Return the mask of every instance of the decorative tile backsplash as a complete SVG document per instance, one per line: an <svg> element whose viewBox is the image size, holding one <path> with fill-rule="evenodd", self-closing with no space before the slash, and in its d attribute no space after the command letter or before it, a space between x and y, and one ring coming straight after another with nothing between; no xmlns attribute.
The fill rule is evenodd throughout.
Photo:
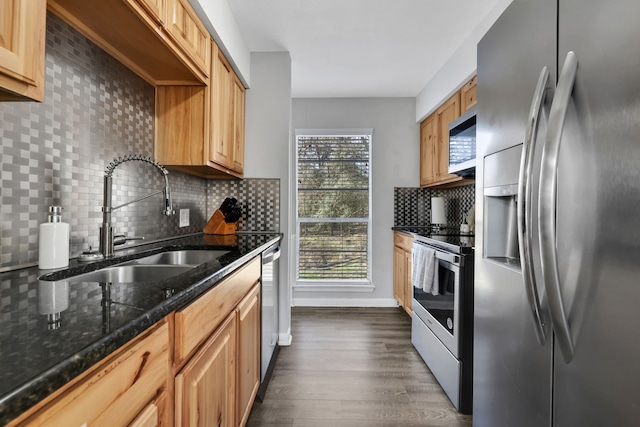
<svg viewBox="0 0 640 427"><path fill-rule="evenodd" d="M425 226L430 225L431 197L443 197L445 200L445 208L448 227L458 227L463 221L464 215L475 205L475 184L446 189L420 188L394 188L394 226Z"/></svg>
<svg viewBox="0 0 640 427"><path fill-rule="evenodd" d="M38 261L38 225L47 220L48 205L62 205L64 221L70 223L71 235L70 251L73 256L90 247L98 248L98 226L102 223L103 181L105 168L115 157L131 154L153 155L154 121L154 88L54 15L47 14L45 102L0 102L0 268L31 264ZM158 195L114 211L113 218L115 233L131 236L144 236L147 241L200 232L218 204L219 196L237 192L236 198L249 206L249 216L243 227L274 229L273 224L258 220L258 216L272 209L276 212L272 218L279 218L279 180L211 181L170 170L169 177L175 210L190 208L190 226L179 228L179 215L165 217L162 212L164 204L162 196ZM127 162L117 167L113 175L113 207L164 188L164 179L153 166L142 162ZM215 194L208 204L207 193Z"/></svg>
<svg viewBox="0 0 640 427"><path fill-rule="evenodd" d="M280 216L279 196L280 190L280 179L248 179L239 181L237 180L209 181L208 188L209 210L211 215L222 203L226 197L237 199L237 205L242 206L243 214L237 225L237 231L260 231L279 232Z"/></svg>

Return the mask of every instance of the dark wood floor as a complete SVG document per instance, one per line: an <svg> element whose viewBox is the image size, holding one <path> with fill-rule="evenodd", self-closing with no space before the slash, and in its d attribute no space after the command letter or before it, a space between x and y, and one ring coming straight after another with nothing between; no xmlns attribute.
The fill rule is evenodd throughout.
<svg viewBox="0 0 640 427"><path fill-rule="evenodd" d="M410 318L399 308L318 308L298 307L293 309L292 318L293 344L282 348L264 400L254 404L247 426L252 427L268 426L273 427L352 427L471 426L471 417L458 414L410 342Z"/></svg>

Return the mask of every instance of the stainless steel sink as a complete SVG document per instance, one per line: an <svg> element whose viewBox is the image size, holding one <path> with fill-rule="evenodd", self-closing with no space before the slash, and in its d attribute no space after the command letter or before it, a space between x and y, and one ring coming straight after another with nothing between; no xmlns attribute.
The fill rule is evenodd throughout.
<svg viewBox="0 0 640 427"><path fill-rule="evenodd" d="M104 268L91 272L63 279L71 283L93 282L104 283L129 283L158 281L184 273L200 265L215 260L230 251L227 250L179 250L163 252Z"/></svg>
<svg viewBox="0 0 640 427"><path fill-rule="evenodd" d="M119 265L108 267L88 273L72 277L65 279L71 283L89 282L110 283L131 283L140 282L159 281L191 270L195 266L161 265Z"/></svg>
<svg viewBox="0 0 640 427"><path fill-rule="evenodd" d="M177 251L168 251L133 260L120 265L172 265L195 266L215 260L230 251L226 250L179 250Z"/></svg>

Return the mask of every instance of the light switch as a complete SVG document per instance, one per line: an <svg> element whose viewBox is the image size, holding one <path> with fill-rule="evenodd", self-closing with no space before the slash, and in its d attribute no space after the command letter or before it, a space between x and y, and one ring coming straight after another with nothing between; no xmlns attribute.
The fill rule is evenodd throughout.
<svg viewBox="0 0 640 427"><path fill-rule="evenodd" d="M179 227L185 227L189 226L189 209L180 209Z"/></svg>

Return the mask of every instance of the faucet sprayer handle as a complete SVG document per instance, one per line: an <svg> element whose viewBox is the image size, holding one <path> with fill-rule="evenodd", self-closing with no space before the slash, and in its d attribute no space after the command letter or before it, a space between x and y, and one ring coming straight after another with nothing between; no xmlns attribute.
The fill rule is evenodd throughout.
<svg viewBox="0 0 640 427"><path fill-rule="evenodd" d="M113 244L116 245L120 245L124 244L128 241L139 240L144 240L144 237L128 237L124 235L115 235L114 238Z"/></svg>
<svg viewBox="0 0 640 427"><path fill-rule="evenodd" d="M172 206L172 201L170 189L168 180L167 175L164 176L165 180L165 190L164 188L165 204L164 215L167 216L171 216L175 214L175 211Z"/></svg>

